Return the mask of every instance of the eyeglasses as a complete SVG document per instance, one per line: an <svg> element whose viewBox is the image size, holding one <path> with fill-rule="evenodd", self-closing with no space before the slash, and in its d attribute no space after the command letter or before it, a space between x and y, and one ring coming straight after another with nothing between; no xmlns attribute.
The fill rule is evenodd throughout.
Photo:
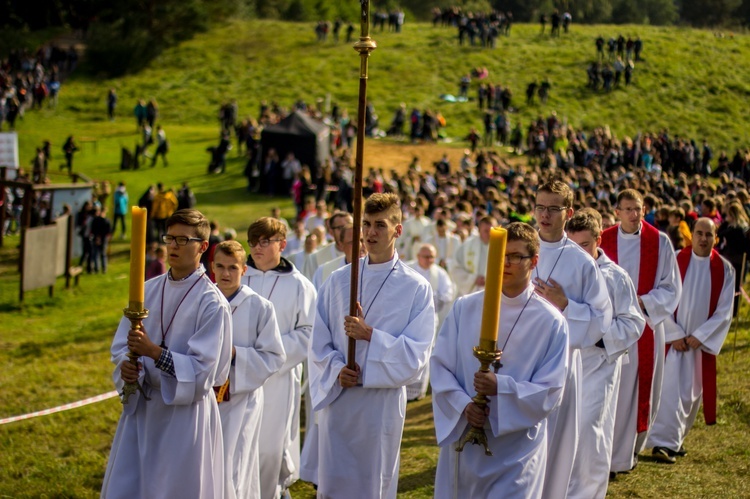
<svg viewBox="0 0 750 499"><path fill-rule="evenodd" d="M283 239L261 239L254 243L253 242L248 240L248 243L251 248L254 248L259 245L261 248L265 248L269 246L272 242L279 242L285 240Z"/></svg>
<svg viewBox="0 0 750 499"><path fill-rule="evenodd" d="M513 253L515 254L506 254L505 257L505 261L509 264L515 265L519 264L525 259L530 259L534 256L530 255L525 255L517 254Z"/></svg>
<svg viewBox="0 0 750 499"><path fill-rule="evenodd" d="M567 207L563 206L553 206L535 205L534 210L538 213L542 213L546 211L551 214L557 214L562 212L568 209Z"/></svg>
<svg viewBox="0 0 750 499"><path fill-rule="evenodd" d="M193 241L197 241L201 242L204 240L200 238L189 237L185 236L174 236L166 234L162 236L162 240L166 245L170 245L172 242L176 242L177 246L186 246L189 242Z"/></svg>

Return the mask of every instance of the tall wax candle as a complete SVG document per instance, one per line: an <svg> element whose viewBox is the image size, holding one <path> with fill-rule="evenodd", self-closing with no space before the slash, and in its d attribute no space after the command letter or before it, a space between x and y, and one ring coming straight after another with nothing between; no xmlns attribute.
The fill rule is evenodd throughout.
<svg viewBox="0 0 750 499"><path fill-rule="evenodd" d="M147 210L133 205L131 213L132 218L131 223L130 273L129 292L129 299L131 306L134 301L143 305L144 299L145 269L146 236L147 220Z"/></svg>
<svg viewBox="0 0 750 499"><path fill-rule="evenodd" d="M502 293L503 273L507 239L507 230L500 227L491 228L488 254L483 307L479 346L488 349L494 349L497 340L500 315L500 309Z"/></svg>

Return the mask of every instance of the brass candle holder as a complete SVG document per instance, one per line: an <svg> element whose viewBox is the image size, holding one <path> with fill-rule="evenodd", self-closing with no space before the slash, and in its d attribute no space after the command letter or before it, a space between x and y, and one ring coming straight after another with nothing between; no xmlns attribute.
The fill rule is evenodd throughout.
<svg viewBox="0 0 750 499"><path fill-rule="evenodd" d="M497 341L492 341L480 340L480 345L473 347L473 355L479 360L480 364L479 372L490 372L490 365L495 362L499 362L502 356L502 351L497 349ZM485 455L492 456L493 454L488 445L487 438L484 428L477 428L471 425L469 429L458 442L456 445L456 452L462 452L465 444L470 442L475 445L484 445ZM478 407L484 411L490 399L486 395L477 393L472 400Z"/></svg>
<svg viewBox="0 0 750 499"><path fill-rule="evenodd" d="M144 308L144 303L130 301L128 307L123 310L124 315L131 323L130 328L134 330L142 330L142 320L148 317L149 311ZM143 396L145 400L150 400L143 389L142 385L138 381L131 383L125 383L120 394L122 404L127 404L130 395L140 392ZM131 351L129 351L128 356L129 361L132 365L137 367L139 356Z"/></svg>

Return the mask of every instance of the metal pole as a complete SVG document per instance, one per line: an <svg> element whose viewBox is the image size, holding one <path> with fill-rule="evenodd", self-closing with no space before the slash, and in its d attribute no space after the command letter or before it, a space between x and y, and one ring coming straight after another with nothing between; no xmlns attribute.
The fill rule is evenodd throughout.
<svg viewBox="0 0 750 499"><path fill-rule="evenodd" d="M356 316L358 312L357 307L357 298L359 271L359 264L362 200L362 186L365 131L366 95L368 75L368 60L370 53L377 47L376 42L369 37L370 24L369 7L369 0L360 0L361 6L361 35L359 41L353 46L360 56L360 69L359 92L357 123L357 133L356 156L353 195L353 233L350 294L349 315ZM356 340L348 338L348 346L347 367L352 370L356 369L355 357L356 353Z"/></svg>

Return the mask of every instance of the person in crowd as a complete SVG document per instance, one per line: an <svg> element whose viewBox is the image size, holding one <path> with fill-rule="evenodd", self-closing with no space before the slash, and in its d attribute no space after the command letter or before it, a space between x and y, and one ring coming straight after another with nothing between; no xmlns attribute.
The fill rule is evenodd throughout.
<svg viewBox="0 0 750 499"><path fill-rule="evenodd" d="M645 325L645 320L638 305L636 292L631 280L625 271L610 260L599 247L601 240L601 215L591 208L582 208L566 224L566 235L594 258L605 280L608 293L613 309L611 326L596 344L581 349L582 371L582 386L581 415L579 429L579 441L568 491L568 498L602 498L606 495L610 473L615 411L620 382L621 364L623 356L637 341Z"/></svg>
<svg viewBox="0 0 750 499"><path fill-rule="evenodd" d="M559 407L550 413L548 420L548 458L544 484L544 497L565 497L573 471L580 435L582 384L582 372L581 349L596 346L610 327L612 319L612 308L603 276L591 256L566 236L564 229L573 212L573 193L568 185L558 180L551 180L540 185L536 193L535 216L539 227L540 247L538 264L534 270L533 282L537 292L560 310L568 323L569 337L568 361L569 365L563 396Z"/></svg>
<svg viewBox="0 0 750 499"><path fill-rule="evenodd" d="M278 417L262 418L259 446L261 497L279 497L299 478L300 462L300 429L301 383L303 363L307 358L308 346L313 324L316 293L311 283L281 254L286 244L286 227L276 219L262 216L250 225L247 233L250 250L247 273L243 279L244 284L273 304L284 348L286 359L280 370L267 379L264 386L264 414L274 414Z"/></svg>
<svg viewBox="0 0 750 499"><path fill-rule="evenodd" d="M214 388L221 418L226 473L225 496L233 498L260 497L260 471L259 444L264 395L263 385L267 379L281 368L286 358L276 319L273 305L240 282L247 269L245 250L238 241L223 241L216 248L213 265L217 286L229 303L232 313L232 349L229 376L225 384Z"/></svg>
<svg viewBox="0 0 750 499"><path fill-rule="evenodd" d="M608 257L627 272L636 288L639 306L646 319L646 325L636 347L628 350L627 362L623 362L616 414L611 472L628 472L637 465L637 456L644 448L649 431L656 415L662 390L665 340L664 321L673 314L679 302L682 288L673 249L668 236L643 221L645 211L641 193L633 189L623 189L617 196L616 214L621 222L603 232L601 248Z"/></svg>
<svg viewBox="0 0 750 499"><path fill-rule="evenodd" d="M686 437L693 425L702 401L705 420L708 425L716 424L716 360L731 325L735 274L734 267L714 249L716 241L716 225L710 218L702 217L696 223L694 229L693 246L683 250L676 256L682 283L682 292L676 312L665 319L667 351L664 368L664 388L654 423L648 437L647 447L652 447L652 455L657 461L672 464L687 452L683 445Z"/></svg>
<svg viewBox="0 0 750 499"><path fill-rule="evenodd" d="M502 353L494 364L494 372L478 372L478 364L472 353L472 346L478 343L484 298L484 291L458 298L438 335L430 363L435 430L440 450L435 480L435 497L542 497L547 460L548 416L561 400L568 370L568 349L567 324L560 311L537 293L531 279L538 260L539 239L535 230L527 224L516 222L507 226L508 236L503 271L501 317L498 327L498 348ZM467 444L458 453L455 446L469 426L484 429L492 457L486 456L483 446ZM477 393L489 396L489 403L484 411L472 400Z"/></svg>
<svg viewBox="0 0 750 499"><path fill-rule="evenodd" d="M364 204L363 237L369 255L360 261L360 292L357 315L350 315L348 302L350 279L346 267L334 272L322 286L317 304L309 355L311 396L318 423L318 494L324 497L395 497L398 484L400 446L405 417L406 395L405 385L417 377L427 363L434 330L435 313L431 291L428 283L400 260L395 249L396 239L402 234L401 213L398 196L390 193L371 195ZM347 365L348 338L358 341L352 369Z"/></svg>
<svg viewBox="0 0 750 499"><path fill-rule="evenodd" d="M168 219L165 240L168 246L170 272L146 282L144 305L150 312L140 329L132 329L130 321L123 317L115 334L111 349L111 359L115 366L114 379L116 389L121 393L126 383L141 383L142 390L131 394L124 405L112 446L102 486L101 497L116 498L153 496L155 490L165 497L225 497L225 472L223 443L219 409L213 387L225 384L231 366L232 330L230 309L226 300L205 274L205 270L200 264L200 254L207 249L208 220L197 210L183 210L175 213ZM130 351L138 356L137 364L131 363L128 357Z"/></svg>

